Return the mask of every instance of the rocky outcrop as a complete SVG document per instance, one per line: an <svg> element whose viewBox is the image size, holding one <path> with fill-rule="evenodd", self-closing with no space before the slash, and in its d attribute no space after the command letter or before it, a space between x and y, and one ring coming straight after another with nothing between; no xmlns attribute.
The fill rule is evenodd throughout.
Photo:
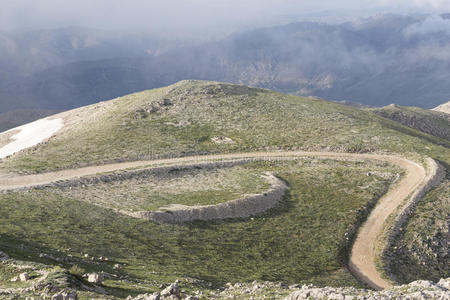
<svg viewBox="0 0 450 300"><path fill-rule="evenodd" d="M372 300L405 299L450 299L450 278L447 278L435 283L428 281L416 281L406 285L396 286L391 289L387 289L382 291L375 291L351 288L334 288L330 287L320 288L309 285L305 285L285 298L285 300L318 299L359 299Z"/></svg>
<svg viewBox="0 0 450 300"><path fill-rule="evenodd" d="M198 206L194 206L174 205L163 208L165 210L144 212L122 212L128 215L153 221L160 223L179 223L190 222L196 220L201 220L205 221L232 218L243 218L248 217L262 213L276 206L283 196L288 188L286 183L272 174L266 173L264 177L270 184L271 188L263 194L252 195L244 198L214 205Z"/></svg>

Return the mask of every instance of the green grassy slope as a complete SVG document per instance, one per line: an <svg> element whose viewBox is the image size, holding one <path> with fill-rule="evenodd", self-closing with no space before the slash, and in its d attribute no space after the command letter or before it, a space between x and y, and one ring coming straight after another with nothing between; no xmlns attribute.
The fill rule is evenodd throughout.
<svg viewBox="0 0 450 300"><path fill-rule="evenodd" d="M233 152L272 149L322 150L350 152L366 152L371 151L400 153L406 156L416 156L416 152L450 162L448 151L450 142L409 128L371 113L325 101L309 99L234 85L199 81L184 81L168 87L134 94L70 112L71 116L83 120L70 125L49 142L17 155L12 159L0 163L0 170L11 171L39 172L89 164L97 164L110 161L187 155L197 153ZM217 144L210 139L216 136L229 137L234 142Z"/></svg>
<svg viewBox="0 0 450 300"><path fill-rule="evenodd" d="M253 163L227 174L219 171L202 174L181 176L179 182L132 180L67 189L51 188L0 194L0 249L19 259L38 261L57 266L59 261L38 257L44 252L58 258L71 258L63 262L63 267L77 274L83 271L104 271L116 274L119 278L105 281L107 292L120 297L141 292L158 290L158 285L181 278L187 289L208 289L208 284L218 287L229 281L269 280L302 283L311 282L321 285L359 285L343 266L348 252L345 231L362 217L362 208L385 191L393 177L366 176L366 172L395 173L399 171L385 164L305 159L295 162ZM420 161L426 156L435 158L448 167L450 163L450 141L403 125L371 112L330 102L304 98L235 85L201 81L183 81L169 87L137 93L62 114L68 125L49 141L0 162L0 172L32 173L118 161L183 156L197 154L274 150L289 150L392 153ZM265 185L256 178L265 171L273 171L290 185L290 191L279 207L253 219L200 222L184 225L162 225L119 215L110 208L151 209L173 202L210 204L228 200L245 193L259 192ZM434 209L443 211L447 202L439 200L449 192L444 182L427 200ZM408 231L426 232L427 223L418 220ZM105 256L111 258L109 263L83 258L85 252L96 257ZM0 287L11 285L7 276L0 276ZM426 206L419 206L413 219L429 210ZM167 193L161 186L173 189L185 182L184 188ZM115 270L111 267L117 262L125 265L123 269ZM421 272L424 277L436 278L436 273ZM199 181L210 182L196 188ZM409 243L408 235L400 238Z"/></svg>
<svg viewBox="0 0 450 300"><path fill-rule="evenodd" d="M360 285L343 267L347 252L345 232L363 215L360 209L384 192L399 170L380 162L361 162L307 159L301 159L296 161L258 162L245 165L247 172L259 174L265 171L273 171L290 185L290 191L279 206L261 216L250 219L209 222L196 222L185 225L163 225L119 215L112 210L84 202L80 206L80 200L74 195L62 195L58 188L9 193L0 195L0 241L1 249L16 258L43 262L58 265L57 261L39 257L41 252L57 258L68 259L63 266L69 270L74 264L87 271L104 271L117 274L118 278L104 282L108 292L122 297L149 289L155 291L161 283L171 282L177 279L195 278L192 284L183 284L190 289L204 288L210 282L215 288L228 282L261 280L280 281L288 283L304 283L311 282L322 285ZM97 263L83 256L84 252L97 258L101 256L108 257L110 261ZM126 266L122 270L113 270L113 265L118 262ZM138 285L122 282L122 278L129 278ZM366 176L368 170L380 175ZM0 285L8 285L7 278ZM123 185L122 192L128 191Z"/></svg>
<svg viewBox="0 0 450 300"><path fill-rule="evenodd" d="M391 105L381 108L369 109L379 115L400 123L404 125L447 140L450 141L450 115L442 112L427 110L416 107L407 107L395 105Z"/></svg>

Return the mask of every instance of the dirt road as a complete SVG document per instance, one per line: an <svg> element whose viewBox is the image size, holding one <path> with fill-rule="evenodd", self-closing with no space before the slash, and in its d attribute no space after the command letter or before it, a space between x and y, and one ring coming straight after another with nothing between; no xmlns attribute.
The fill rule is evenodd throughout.
<svg viewBox="0 0 450 300"><path fill-rule="evenodd" d="M423 167L416 163L400 157L384 155L323 152L254 152L252 153L239 153L218 155L198 156L148 161L136 161L66 170L42 174L2 178L0 185L0 191L11 189L36 186L50 183L60 180L72 179L84 176L139 167L150 167L163 164L176 165L186 163L204 162L218 160L254 158L261 159L271 159L291 157L310 157L352 159L366 159L384 161L394 164L406 170L406 175L390 189L379 201L367 220L360 229L352 250L349 266L352 273L373 288L378 289L387 288L392 286L391 282L383 278L376 268L375 261L375 248L378 239L383 231L386 220L396 208L416 190L428 182L427 172Z"/></svg>

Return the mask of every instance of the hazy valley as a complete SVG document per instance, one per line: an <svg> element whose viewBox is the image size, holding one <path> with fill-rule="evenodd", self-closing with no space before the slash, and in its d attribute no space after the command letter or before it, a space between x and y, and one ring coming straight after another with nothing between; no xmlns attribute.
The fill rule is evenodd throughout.
<svg viewBox="0 0 450 300"><path fill-rule="evenodd" d="M0 65L4 72L0 85L0 112L26 108L63 110L89 104L134 92L168 85L183 79L203 79L229 82L265 88L303 96L313 96L334 100L343 100L375 106L394 104L432 108L448 100L449 89L447 72L450 60L447 54L450 41L450 32L445 27L450 21L445 15L439 16L408 17L395 15L382 15L338 25L330 25L312 22L304 22L234 34L224 39L206 43L157 39L143 34L130 36L83 28L71 28L45 31L3 34L0 43L2 57Z"/></svg>

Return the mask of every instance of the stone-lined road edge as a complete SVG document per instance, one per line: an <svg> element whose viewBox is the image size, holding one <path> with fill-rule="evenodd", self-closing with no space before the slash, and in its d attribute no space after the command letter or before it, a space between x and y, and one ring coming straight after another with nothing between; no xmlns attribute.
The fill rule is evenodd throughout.
<svg viewBox="0 0 450 300"><path fill-rule="evenodd" d="M247 158L272 159L290 157L314 157L346 159L364 159L384 161L394 164L406 170L406 175L398 182L379 200L366 221L359 230L358 235L353 245L349 263L349 268L354 275L374 289L380 289L392 287L392 283L383 277L377 269L375 264L376 252L376 246L380 237L384 231L385 223L389 216L413 194L423 194L439 182L438 164L427 158L427 168L405 158L389 155L322 152L253 152L251 153L240 153L213 155L196 156L146 161L137 161L87 167L41 174L11 177L3 177L0 186L0 191L32 187L48 184L58 181L74 179L85 176L134 168L150 167L165 164L171 165L229 159L243 159Z"/></svg>

